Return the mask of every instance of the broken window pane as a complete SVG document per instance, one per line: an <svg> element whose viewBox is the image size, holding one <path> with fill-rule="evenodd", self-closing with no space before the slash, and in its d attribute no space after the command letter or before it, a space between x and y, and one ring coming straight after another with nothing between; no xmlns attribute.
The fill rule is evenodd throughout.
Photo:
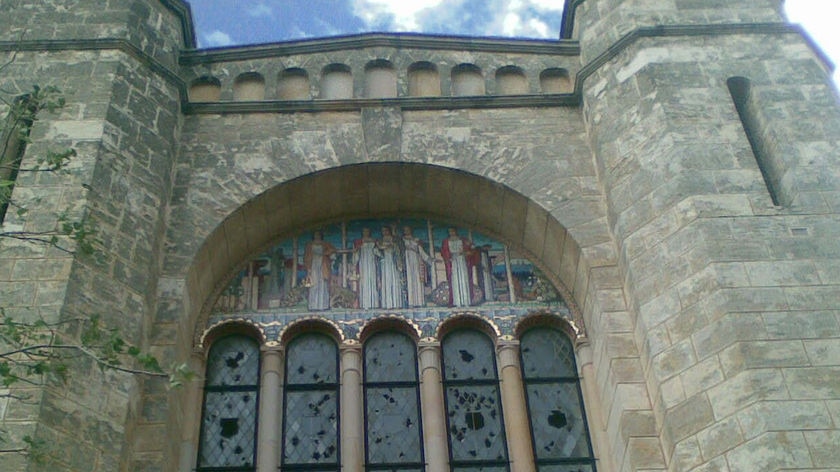
<svg viewBox="0 0 840 472"><path fill-rule="evenodd" d="M531 426L533 443L538 470L554 472L592 472L594 468L574 359L572 342L563 332L549 328L538 328L527 331L521 338L520 348L525 389Z"/></svg>
<svg viewBox="0 0 840 472"><path fill-rule="evenodd" d="M256 439L258 378L259 374L259 348L255 341L245 336L230 336L221 339L212 346L208 357L201 439L198 468L202 470L210 468L214 470L253 470Z"/></svg>
<svg viewBox="0 0 840 472"><path fill-rule="evenodd" d="M495 353L491 339L482 333L474 330L460 330L446 336L442 344L446 410L452 470L507 470L507 452L504 435L501 405L495 362Z"/></svg>
<svg viewBox="0 0 840 472"><path fill-rule="evenodd" d="M408 336L395 332L383 332L372 336L365 344L365 383L366 407L367 461L369 468L373 466L380 470L395 470L403 471L414 470L423 463L422 446L422 435L420 426L419 391L415 344Z"/></svg>
<svg viewBox="0 0 840 472"><path fill-rule="evenodd" d="M282 458L284 466L317 465L333 465L338 468L339 458L338 421L339 417L338 406L339 391L338 380L338 353L336 343L326 335L315 333L308 333L296 338L288 345L286 363L286 380L284 400L283 451ZM332 468L320 468L316 470L336 470Z"/></svg>

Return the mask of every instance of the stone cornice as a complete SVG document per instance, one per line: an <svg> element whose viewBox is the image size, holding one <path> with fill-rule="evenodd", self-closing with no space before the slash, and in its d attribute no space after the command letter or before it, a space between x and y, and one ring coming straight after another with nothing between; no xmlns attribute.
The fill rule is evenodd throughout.
<svg viewBox="0 0 840 472"><path fill-rule="evenodd" d="M389 47L405 49L421 49L503 53L545 54L574 56L580 53L578 41L541 40L427 35L398 33L366 33L364 34L341 36L258 45L224 48L183 51L180 58L181 65L190 65L270 58L284 56L309 54L378 47Z"/></svg>
<svg viewBox="0 0 840 472"><path fill-rule="evenodd" d="M103 38L99 39L61 40L33 40L11 41L0 41L0 51L24 51L47 52L78 51L94 51L119 50L135 59L168 82L178 87L183 101L186 100L187 92L185 83L178 74L153 57L145 53L132 43L124 39L116 38Z"/></svg>
<svg viewBox="0 0 840 472"><path fill-rule="evenodd" d="M651 38L706 36L717 36L755 34L796 34L803 35L809 42L822 61L833 68L831 61L817 48L813 44L800 26L784 23L739 23L735 24L697 25L662 25L650 27L640 27L626 34L608 48L604 52L580 69L576 77L574 95L580 99L584 82L602 66L633 45L640 39Z"/></svg>
<svg viewBox="0 0 840 472"><path fill-rule="evenodd" d="M447 97L399 97L383 99L360 98L336 100L301 100L297 101L269 100L250 102L223 102L189 103L183 105L184 114L263 113L290 113L340 111L359 111L364 108L379 107L393 107L405 110L439 110L537 107L578 106L579 98L573 94L533 94L535 95Z"/></svg>

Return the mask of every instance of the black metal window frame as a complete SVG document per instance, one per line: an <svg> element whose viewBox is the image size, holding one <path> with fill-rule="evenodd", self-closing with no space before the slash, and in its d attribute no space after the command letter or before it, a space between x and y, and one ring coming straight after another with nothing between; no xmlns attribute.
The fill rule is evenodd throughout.
<svg viewBox="0 0 840 472"><path fill-rule="evenodd" d="M522 375L522 384L525 397L531 437L532 451L537 472L544 466L563 465L583 465L590 466L592 472L597 472L592 443L585 411L579 376L542 376L530 377L526 374L525 361L522 351L521 340L529 333L536 330L550 330L565 338L571 343L566 334L556 328L544 326L536 326L529 329L520 336L520 371ZM535 436L533 424L534 417L532 413L531 402L528 386L533 384L546 384L550 385L563 384L574 384L577 397L577 402L581 414L584 427L583 433L587 440L588 457L552 458L540 459L537 450L537 442ZM573 372L577 372L576 359L572 351L571 366Z"/></svg>
<svg viewBox="0 0 840 472"><path fill-rule="evenodd" d="M441 340L441 364L442 384L444 396L444 415L446 419L446 424L450 471L455 472L473 469L501 468L505 471L510 471L510 463L502 404L498 369L493 341L489 336L479 330L472 328L458 328L446 334ZM500 438L503 445L504 458L491 460L454 460L452 449L452 434L450 420L450 408L447 394L450 388L462 386L466 387L479 386L493 386L495 393L495 397L499 412ZM446 368L445 344L450 341L452 336L466 331L478 333L486 338L488 346L490 347L489 354L492 359L492 379L447 379Z"/></svg>
<svg viewBox="0 0 840 472"><path fill-rule="evenodd" d="M283 411L281 431L281 470L316 472L340 472L341 466L341 425L340 378L340 350L337 342L328 335L317 331L303 332L288 342L284 370L283 399ZM286 463L286 428L289 415L287 410L288 404L288 396L290 392L303 392L305 391L315 391L332 392L335 398L336 410L336 421L335 425L336 439L335 463L326 464ZM318 335L330 340L334 347L335 355L335 382L315 383L288 383L289 367L288 363L290 347L294 347L294 343L301 338L309 335Z"/></svg>
<svg viewBox="0 0 840 472"><path fill-rule="evenodd" d="M239 337L251 341L256 349L257 367L257 383L252 385L223 386L207 385L205 380L204 392L202 398L202 405L200 434L199 438L198 457L196 468L196 472L252 472L256 470L256 465L259 424L259 385L261 369L261 358L259 348L259 343L250 336L238 334L232 334L215 340L210 349L210 354L220 341L233 337ZM254 445L252 453L252 465L248 466L201 466L202 448L207 432L204 427L203 423L205 418L207 405L207 393L224 393L226 392L253 392L255 401L254 436ZM207 369L215 367L208 364ZM204 376L209 379L209 374Z"/></svg>
<svg viewBox="0 0 840 472"><path fill-rule="evenodd" d="M417 349L416 343L403 333L396 331L384 331L373 334L371 337L391 334L395 334L409 339L413 347L412 353L414 370L413 375L414 381L384 381L368 382L367 377L367 341L362 350L363 381L365 448L365 470L381 470L394 471L405 470L409 471L414 470L422 471L425 467L424 436L422 422L422 414L420 396L420 388ZM368 388L387 388L414 389L418 416L418 428L420 436L420 462L388 463L371 463L369 459L369 450L368 443L370 430L368 426Z"/></svg>

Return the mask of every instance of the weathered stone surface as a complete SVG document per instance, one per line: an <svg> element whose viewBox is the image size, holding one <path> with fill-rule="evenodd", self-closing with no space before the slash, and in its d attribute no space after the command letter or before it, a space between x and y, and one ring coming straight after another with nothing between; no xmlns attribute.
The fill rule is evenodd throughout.
<svg viewBox="0 0 840 472"><path fill-rule="evenodd" d="M19 53L0 78L0 87L20 93L45 77L68 92L68 108L38 117L26 160L54 146L74 146L78 152L66 176L21 175L14 194L30 204L30 218L8 217L4 229L49 230L55 225L55 210L85 216L97 226L103 252L98 260L75 258L12 241L0 241L0 304L9 315L52 320L92 313L169 364L190 360L216 295L252 255L294 232L352 217L429 216L489 233L534 258L566 296L589 340L595 397L585 399L605 423L599 470L673 471L836 470L837 426L840 422L840 239L840 173L836 168L840 113L818 58L798 33L767 24L781 21L779 2L675 0L585 0L575 10L575 41L529 51L527 45L437 38L434 47L416 46L410 41L323 51L315 44L209 52L183 52L182 23L169 1L58 0L40 3L0 0L10 41L26 30L26 37L52 47ZM100 373L88 364L60 395L35 391L38 404L0 403L0 422L16 438L33 432L54 447L40 466L11 460L11 470L174 471L183 439L197 436L187 394ZM366 64L379 57L395 65L397 98L325 104L319 100L295 104L310 109L302 114L275 99L279 74L287 67L306 68L314 97L320 92L323 66L341 61L351 69L353 97L364 96ZM771 154L783 205L774 207L725 83L730 76L749 77L764 149ZM575 79L580 106L561 105L553 96L499 97L493 71L509 64L524 68L529 95L540 93L540 71L561 66ZM408 68L419 60L437 65L442 97L426 102L408 97ZM482 68L487 97L452 99L450 69L464 62ZM229 104L237 76L256 71L266 79L266 105ZM221 103L197 106L182 96L193 79L211 74L221 81ZM127 41L123 43L72 43L103 37ZM646 37L624 36L647 27Z"/></svg>
<svg viewBox="0 0 840 472"><path fill-rule="evenodd" d="M767 470L794 469L800 468L804 469L812 467L812 462L803 433L799 432L775 432L765 434L743 444L725 455L732 470Z"/></svg>

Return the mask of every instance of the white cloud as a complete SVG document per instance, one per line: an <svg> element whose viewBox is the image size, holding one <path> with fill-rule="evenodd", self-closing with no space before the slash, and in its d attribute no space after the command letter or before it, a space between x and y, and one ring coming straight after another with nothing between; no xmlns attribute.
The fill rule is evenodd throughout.
<svg viewBox="0 0 840 472"><path fill-rule="evenodd" d="M230 35L226 33L219 30L215 30L208 34L204 35L204 39L207 47L228 46L234 43L234 42Z"/></svg>
<svg viewBox="0 0 840 472"><path fill-rule="evenodd" d="M835 62L835 67L840 60L840 35L837 28L836 19L840 13L840 2L827 2L823 0L786 0L785 5L785 10L789 20L801 24L807 29L809 34L818 44L823 51ZM840 88L840 66L834 70L834 80Z"/></svg>
<svg viewBox="0 0 840 472"><path fill-rule="evenodd" d="M252 7L246 9L247 14L252 17L257 18L268 16L268 17L273 16L273 11L271 7L262 2L260 2Z"/></svg>
<svg viewBox="0 0 840 472"><path fill-rule="evenodd" d="M392 25L397 29L403 31L411 31L418 32L421 28L417 21L419 13L425 10L437 7L443 0L404 0L397 2L390 0L353 0L353 12L371 26L384 23Z"/></svg>
<svg viewBox="0 0 840 472"><path fill-rule="evenodd" d="M440 31L442 27L450 25L454 33L473 35L533 37L556 37L559 31L555 31L535 14L557 16L555 29L559 27L564 0L446 0L404 0L400 2L392 0L353 0L353 12L369 25L370 29L379 29L420 32ZM480 26L471 30L463 30L470 23L471 12L480 17L489 16L489 21L483 21Z"/></svg>

